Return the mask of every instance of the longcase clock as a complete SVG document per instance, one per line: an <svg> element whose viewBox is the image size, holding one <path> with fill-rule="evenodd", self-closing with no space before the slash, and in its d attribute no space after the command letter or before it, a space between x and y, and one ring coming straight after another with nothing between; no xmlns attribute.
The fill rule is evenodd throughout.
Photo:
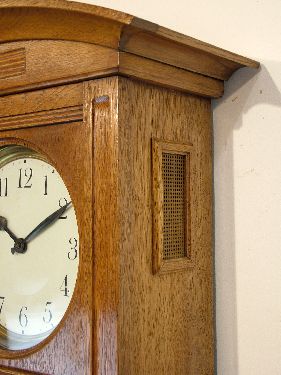
<svg viewBox="0 0 281 375"><path fill-rule="evenodd" d="M0 374L91 375L210 375L214 373L213 263L212 256L212 162L211 99L221 97L225 81L240 67L259 67L256 62L126 14L104 8L60 0L2 0L0 4L0 346Z"/></svg>

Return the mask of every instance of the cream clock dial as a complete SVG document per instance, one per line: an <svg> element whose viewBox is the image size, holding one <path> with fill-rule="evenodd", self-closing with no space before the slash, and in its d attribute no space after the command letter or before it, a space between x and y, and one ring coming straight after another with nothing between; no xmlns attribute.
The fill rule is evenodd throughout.
<svg viewBox="0 0 281 375"><path fill-rule="evenodd" d="M75 287L78 272L79 260L79 238L77 222L74 207L68 191L61 177L55 168L51 165L40 155L35 152L20 146L8 146L0 149L0 301L0 347L12 350L22 350L32 347L47 338L62 320L70 303Z"/></svg>

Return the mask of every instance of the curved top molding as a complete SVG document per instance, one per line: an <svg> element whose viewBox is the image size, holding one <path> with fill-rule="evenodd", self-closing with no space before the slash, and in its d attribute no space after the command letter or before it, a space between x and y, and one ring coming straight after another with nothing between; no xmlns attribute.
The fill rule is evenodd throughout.
<svg viewBox="0 0 281 375"><path fill-rule="evenodd" d="M133 54L221 80L227 80L235 70L245 66L255 68L259 66L258 62L246 58L157 25L121 12L97 6L62 0L0 0L0 43L28 40L63 40L90 43Z"/></svg>

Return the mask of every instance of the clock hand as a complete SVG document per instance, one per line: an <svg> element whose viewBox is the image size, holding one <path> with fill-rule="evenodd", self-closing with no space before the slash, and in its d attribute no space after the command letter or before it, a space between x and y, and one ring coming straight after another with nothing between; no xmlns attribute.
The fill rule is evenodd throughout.
<svg viewBox="0 0 281 375"><path fill-rule="evenodd" d="M2 230L6 232L10 237L11 238L15 241L14 242L18 241L18 239L8 227L7 224L7 219L1 216L0 217L0 230Z"/></svg>
<svg viewBox="0 0 281 375"><path fill-rule="evenodd" d="M40 233L44 230L49 226L55 222L59 217L63 215L63 214L67 209L72 202L68 202L68 203L50 215L38 225L35 229L30 232L24 240L27 244L29 242L36 237Z"/></svg>
<svg viewBox="0 0 281 375"><path fill-rule="evenodd" d="M1 216L0 217L0 230L4 230L14 241L14 246L11 250L12 254L16 253L14 252L20 253L25 253L27 248L25 240L17 238L9 228L8 229L7 223L7 219Z"/></svg>

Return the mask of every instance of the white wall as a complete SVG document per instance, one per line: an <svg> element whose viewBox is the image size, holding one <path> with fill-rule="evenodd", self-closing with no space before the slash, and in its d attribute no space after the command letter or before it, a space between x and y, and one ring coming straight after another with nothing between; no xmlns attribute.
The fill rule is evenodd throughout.
<svg viewBox="0 0 281 375"><path fill-rule="evenodd" d="M217 307L217 341L218 375L281 375L281 108L281 0L212 0L141 0L100 0L88 2L124 11L224 48L261 61L262 65L260 72L245 69L237 72L226 85L226 93L223 99L214 102L214 125L215 213L216 227L215 231Z"/></svg>

